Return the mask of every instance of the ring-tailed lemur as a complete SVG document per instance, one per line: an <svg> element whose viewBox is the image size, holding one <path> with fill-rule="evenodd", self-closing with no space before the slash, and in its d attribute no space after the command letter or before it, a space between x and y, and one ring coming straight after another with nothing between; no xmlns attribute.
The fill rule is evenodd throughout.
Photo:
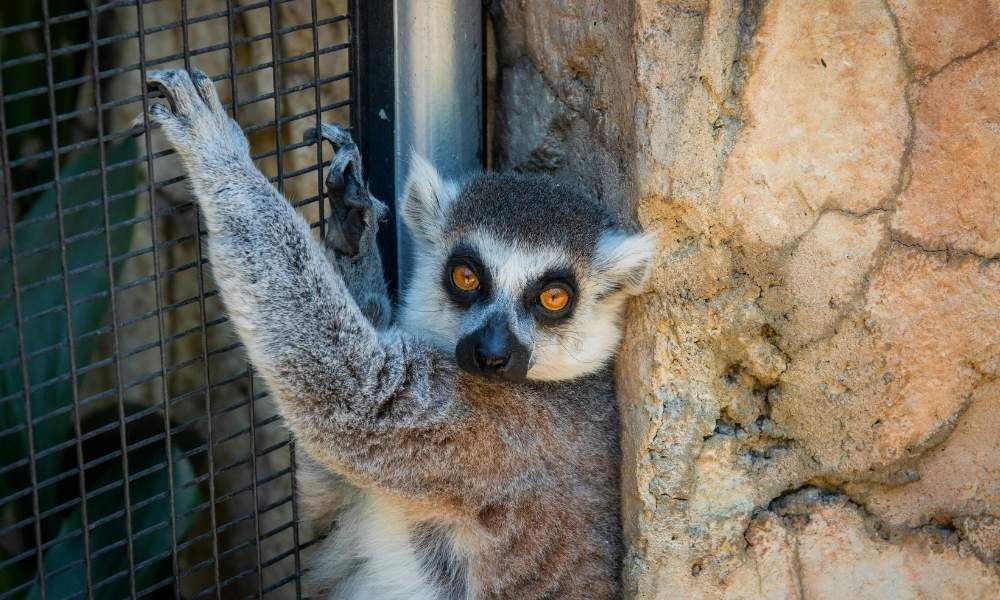
<svg viewBox="0 0 1000 600"><path fill-rule="evenodd" d="M358 155L345 131L327 125L311 136L328 138L337 149L328 183L333 206L327 256L304 221L251 162L247 139L221 105L211 80L199 71L166 70L148 73L148 84L164 93L169 105L153 103L147 113L181 157L207 224L209 254L225 305L252 360L268 382L285 421L310 458L298 482L310 506L337 522L316 552L310 575L314 589L326 598L607 598L619 596L621 556L618 417L609 363L620 336L620 316L625 300L641 290L650 272L653 238L625 230L595 203L546 177L482 173L459 185L443 181L428 164L417 159L401 202L401 213L417 241L414 273L396 324L392 322L373 237L383 206L367 194Z"/></svg>

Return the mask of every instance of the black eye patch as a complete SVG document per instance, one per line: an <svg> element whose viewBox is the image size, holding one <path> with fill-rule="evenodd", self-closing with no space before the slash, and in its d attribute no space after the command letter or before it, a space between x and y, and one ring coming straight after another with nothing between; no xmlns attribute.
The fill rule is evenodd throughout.
<svg viewBox="0 0 1000 600"><path fill-rule="evenodd" d="M575 307L577 292L577 281L572 269L558 269L547 272L526 289L523 298L524 306L541 322L555 323L570 317ZM555 288L568 293L568 300L565 305L557 310L550 310L543 305L542 294L551 288Z"/></svg>
<svg viewBox="0 0 1000 600"><path fill-rule="evenodd" d="M442 273L442 286L452 301L461 306L468 306L480 299L488 296L492 281L489 273L481 261L477 252L471 247L464 245L459 245L453 250L445 264ZM478 286L474 289L466 290L457 286L453 279L453 271L458 267L464 267L470 270L478 279Z"/></svg>

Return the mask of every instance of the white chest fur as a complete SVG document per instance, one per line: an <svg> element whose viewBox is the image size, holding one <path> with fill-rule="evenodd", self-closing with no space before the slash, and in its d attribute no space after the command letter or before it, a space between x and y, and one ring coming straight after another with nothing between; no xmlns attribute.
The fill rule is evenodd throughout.
<svg viewBox="0 0 1000 600"><path fill-rule="evenodd" d="M336 529L322 544L311 566L310 579L321 589L330 589L328 600L432 600L441 598L441 591L432 583L433 577L422 565L413 543L412 534L414 526L419 522L410 511L392 499L363 493L338 515Z"/></svg>

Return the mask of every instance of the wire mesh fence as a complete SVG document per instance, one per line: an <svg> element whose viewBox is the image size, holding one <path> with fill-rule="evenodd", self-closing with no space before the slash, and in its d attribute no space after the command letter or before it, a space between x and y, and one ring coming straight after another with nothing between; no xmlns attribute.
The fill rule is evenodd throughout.
<svg viewBox="0 0 1000 600"><path fill-rule="evenodd" d="M156 135L130 123L157 96L142 85L148 69L198 66L217 82L221 98L247 132L258 164L322 233L322 147L302 143L302 132L322 120L349 123L352 117L352 12L347 0L111 0L47 0L5 3L0 10L0 127L3 203L0 213L0 598L62 598L299 596L300 553L312 536L296 522L294 447L228 323L204 253L205 232L177 160Z"/></svg>

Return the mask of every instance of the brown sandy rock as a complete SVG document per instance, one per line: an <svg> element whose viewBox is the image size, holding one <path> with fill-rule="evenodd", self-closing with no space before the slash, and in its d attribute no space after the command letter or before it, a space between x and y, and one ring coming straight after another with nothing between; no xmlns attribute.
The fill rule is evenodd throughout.
<svg viewBox="0 0 1000 600"><path fill-rule="evenodd" d="M1000 324L1000 265L986 265L975 259L952 260L897 245L873 278L863 321L797 353L783 379L780 400L773 403L772 417L787 435L803 442L828 473L865 475L915 455L941 442L950 433L976 386L997 372L1000 327L983 327L984 323Z"/></svg>
<svg viewBox="0 0 1000 600"><path fill-rule="evenodd" d="M864 600L939 598L988 599L1000 595L1000 574L963 551L954 536L932 530L915 532L890 540L877 535L878 522L842 496L824 496L814 489L808 489L776 502L776 506L756 517L748 530L748 562L727 580L727 600L773 598L807 598L811 600L838 600L845 598Z"/></svg>
<svg viewBox="0 0 1000 600"><path fill-rule="evenodd" d="M719 198L723 221L737 229L739 237L749 244L773 248L786 245L807 231L825 208L837 208L861 214L885 203L896 186L908 123L905 99L905 74L891 19L880 2L860 0L849 2L816 2L804 11L797 3L776 1L766 4L749 58L750 74L743 99L745 128L738 137L729 160Z"/></svg>
<svg viewBox="0 0 1000 600"><path fill-rule="evenodd" d="M922 77L943 67L952 60L972 53L995 40L1000 29L1000 3L996 0L887 0L898 22L909 59L916 74Z"/></svg>
<svg viewBox="0 0 1000 600"><path fill-rule="evenodd" d="M898 199L893 226L900 237L929 249L951 249L991 256L1000 255L1000 169L997 165L1000 154L1000 53L1000 46L979 53L967 60L955 63L933 78L918 94L915 109L916 130L912 158L912 176L908 186Z"/></svg>

